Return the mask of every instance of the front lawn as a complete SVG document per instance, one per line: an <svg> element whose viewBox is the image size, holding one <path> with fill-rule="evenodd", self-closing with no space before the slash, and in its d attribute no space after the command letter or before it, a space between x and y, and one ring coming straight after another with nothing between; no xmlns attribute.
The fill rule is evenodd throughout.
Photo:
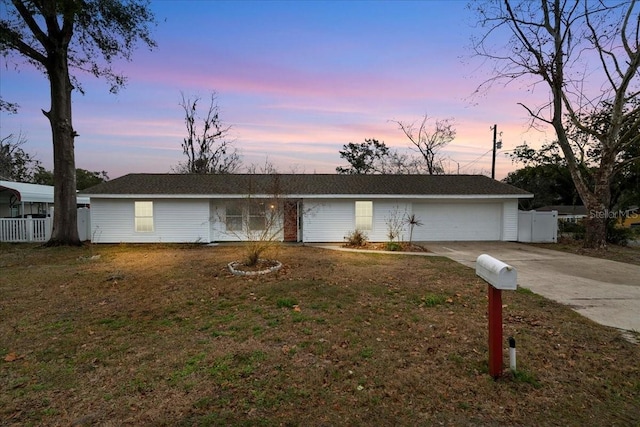
<svg viewBox="0 0 640 427"><path fill-rule="evenodd" d="M516 337L519 370L494 381L487 373L486 285L471 270L445 258L388 254L340 252L300 246L281 246L273 256L285 264L279 272L252 278L231 275L226 264L241 257L240 246L116 245L57 248L1 244L0 249L0 425L152 425L156 426L277 425L638 425L640 421L640 346L628 342L614 329L600 326L564 307L525 290L503 293L504 335Z"/></svg>

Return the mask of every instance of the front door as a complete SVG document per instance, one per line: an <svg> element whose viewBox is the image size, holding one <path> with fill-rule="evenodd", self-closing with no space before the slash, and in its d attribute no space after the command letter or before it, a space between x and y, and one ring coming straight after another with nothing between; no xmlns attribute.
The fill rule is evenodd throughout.
<svg viewBox="0 0 640 427"><path fill-rule="evenodd" d="M285 201L284 206L284 242L298 242L298 201Z"/></svg>

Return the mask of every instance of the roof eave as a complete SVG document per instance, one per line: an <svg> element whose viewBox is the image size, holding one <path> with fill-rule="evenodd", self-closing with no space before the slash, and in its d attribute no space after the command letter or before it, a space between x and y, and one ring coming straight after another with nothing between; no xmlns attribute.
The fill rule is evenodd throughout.
<svg viewBox="0 0 640 427"><path fill-rule="evenodd" d="M382 199L394 198L395 199L509 199L534 198L534 194L470 194L466 195L448 194L410 194L406 195L390 194L289 194L285 195L278 195L278 198L287 199L350 199L359 198ZM162 194L142 193L140 194L83 194L85 197L97 199L148 199L152 198L157 199L238 199L247 198L247 194ZM255 194L250 198L261 199L267 199L275 197L271 194Z"/></svg>

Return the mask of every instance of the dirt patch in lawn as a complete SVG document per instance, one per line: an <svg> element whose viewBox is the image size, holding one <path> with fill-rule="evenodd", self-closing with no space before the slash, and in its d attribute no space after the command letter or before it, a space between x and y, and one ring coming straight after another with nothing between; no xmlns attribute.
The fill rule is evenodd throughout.
<svg viewBox="0 0 640 427"><path fill-rule="evenodd" d="M640 349L612 329L597 325L563 306L526 291L503 292L504 335L517 338L519 370L495 381L487 374L486 285L469 269L445 258L334 251L298 246L283 246L267 256L284 264L276 273L253 277L233 276L226 264L243 256L241 246L108 245L79 248L40 248L24 245L0 245L0 424L5 425L441 425L637 425L640 421Z"/></svg>

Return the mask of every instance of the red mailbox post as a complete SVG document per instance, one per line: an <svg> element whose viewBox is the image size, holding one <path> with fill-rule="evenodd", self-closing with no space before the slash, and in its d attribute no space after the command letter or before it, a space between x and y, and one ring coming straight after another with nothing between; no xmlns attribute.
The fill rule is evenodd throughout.
<svg viewBox="0 0 640 427"><path fill-rule="evenodd" d="M488 284L488 324L489 346L489 374L494 378L498 378L502 373L502 365L503 361L502 350L502 290L513 290L517 289L517 273L515 269L505 263L485 254L481 254L477 259L476 264L476 274L485 280Z"/></svg>

